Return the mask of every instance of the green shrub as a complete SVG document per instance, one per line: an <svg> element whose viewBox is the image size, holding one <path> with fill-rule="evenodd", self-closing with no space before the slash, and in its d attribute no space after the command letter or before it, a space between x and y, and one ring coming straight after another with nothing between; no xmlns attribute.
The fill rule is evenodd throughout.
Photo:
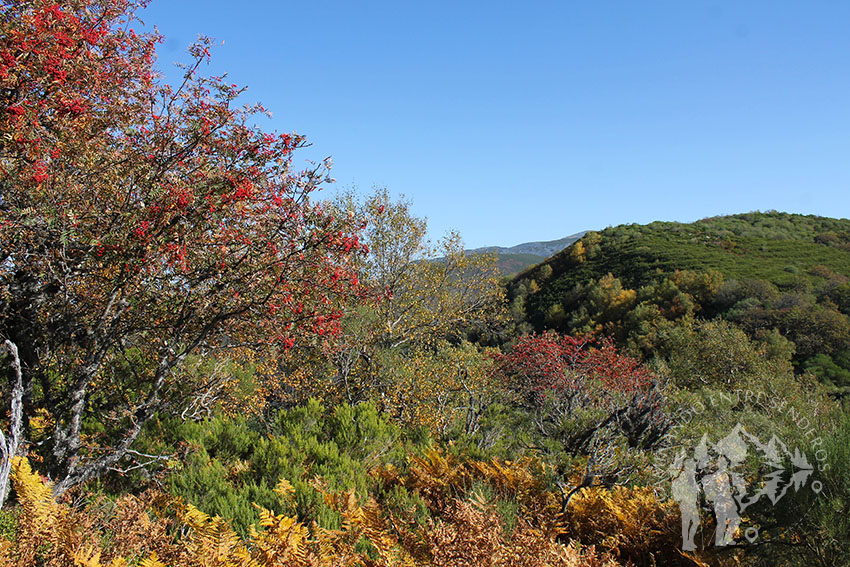
<svg viewBox="0 0 850 567"><path fill-rule="evenodd" d="M172 494L182 497L206 513L230 519L237 530L243 533L259 518L253 503L281 513L296 513L306 521L315 520L324 527L337 528L341 517L325 503L324 492L342 492L353 488L359 497L366 498L375 485L368 471L379 465L404 466L406 452L413 447L397 425L392 424L369 403L355 406L342 405L329 410L315 400L310 400L306 405L277 413L267 423L239 418L214 418L199 422L160 422L160 430L151 435L164 437L174 446L182 441L187 447L186 456L181 466L166 477L165 483ZM296 490L291 502L273 491L280 478L286 478Z"/></svg>

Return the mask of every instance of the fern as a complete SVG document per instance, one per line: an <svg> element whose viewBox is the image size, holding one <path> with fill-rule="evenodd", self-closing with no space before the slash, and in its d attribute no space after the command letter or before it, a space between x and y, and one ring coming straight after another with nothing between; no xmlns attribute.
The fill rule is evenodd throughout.
<svg viewBox="0 0 850 567"><path fill-rule="evenodd" d="M152 553L150 557L142 560L139 567L166 567L166 564L160 561L157 556L156 553Z"/></svg>
<svg viewBox="0 0 850 567"><path fill-rule="evenodd" d="M23 510L22 521L38 525L51 525L58 509L52 496L51 485L42 481L38 475L33 472L27 459L22 457L14 457L12 464L12 479L14 487Z"/></svg>
<svg viewBox="0 0 850 567"><path fill-rule="evenodd" d="M295 518L284 516L279 516L264 508L257 506L260 512L260 532L253 525L250 529L250 545L252 549L252 557L260 565L269 565L288 564L292 562L299 564L306 563L308 554L309 533L307 528Z"/></svg>
<svg viewBox="0 0 850 567"><path fill-rule="evenodd" d="M680 543L680 519L672 502L658 500L651 488L637 488L617 487L611 490L603 488L584 488L572 498L562 520L566 535L589 544L596 544L618 556L639 565L645 565L650 556L665 557L671 565L681 564L684 558L678 550Z"/></svg>
<svg viewBox="0 0 850 567"><path fill-rule="evenodd" d="M17 495L21 510L18 520L18 533L13 544L9 548L9 554L16 558L16 563L21 566L33 564L37 562L51 563L74 564L75 558L80 551L82 539L75 531L74 522L69 519L69 512L57 504L53 498L50 483L45 482L31 469L28 459L21 457L14 457L12 463L12 482Z"/></svg>
<svg viewBox="0 0 850 567"><path fill-rule="evenodd" d="M188 503L181 514L181 519L191 532L182 541L188 555L196 557L203 557L205 566L226 567L254 567L258 565L253 561L249 552L242 543L239 537L232 529L226 520L218 516L211 517Z"/></svg>

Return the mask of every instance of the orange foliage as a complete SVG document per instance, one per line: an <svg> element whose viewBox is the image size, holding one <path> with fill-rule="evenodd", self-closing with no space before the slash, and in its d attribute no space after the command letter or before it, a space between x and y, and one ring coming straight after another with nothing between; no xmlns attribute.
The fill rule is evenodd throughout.
<svg viewBox="0 0 850 567"><path fill-rule="evenodd" d="M660 501L651 488L642 487L638 488L616 487L612 489L595 487L583 489L572 498L562 517L565 535L578 541L595 544L618 557L621 561L639 566L661 565L704 566L703 561L681 551L680 518L677 507L672 501Z"/></svg>
<svg viewBox="0 0 850 567"><path fill-rule="evenodd" d="M598 554L592 547L584 548L558 543L554 527L540 528L523 521L508 531L493 505L477 494L468 500L446 496L444 514L420 528L406 526L372 498L361 504L352 492L326 495L327 501L343 516L340 529L327 529L261 508L259 525L252 527L247 538L239 538L223 518L208 516L196 508L151 492L120 499L111 513L100 513L95 509L75 512L53 500L49 486L32 472L26 459L16 459L13 480L20 507L17 528L12 539L0 538L0 564L21 567L124 567L131 564L147 567L322 567L354 565L368 567L428 566L569 567L618 567L612 557ZM503 488L519 494L535 485L521 475L514 481L512 471L522 468L518 464L467 465L453 481L478 475L504 484ZM413 483L437 485L439 480L428 471L442 471L449 461L435 454L419 461L419 472ZM276 490L291 497L291 485L281 482Z"/></svg>

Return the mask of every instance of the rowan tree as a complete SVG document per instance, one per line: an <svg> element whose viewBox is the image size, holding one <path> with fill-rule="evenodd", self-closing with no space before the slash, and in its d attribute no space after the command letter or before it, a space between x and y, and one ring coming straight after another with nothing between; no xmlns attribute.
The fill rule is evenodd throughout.
<svg viewBox="0 0 850 567"><path fill-rule="evenodd" d="M352 259L362 248L351 228L360 224L355 218L335 218L309 195L329 179L327 162L299 171L293 165L293 151L306 144L301 135L269 133L255 126L252 117L263 108L236 106L243 90L219 77L202 77L197 69L209 56L210 40L201 40L190 49L191 61L179 86L164 85L153 64L158 35L133 32L134 12L141 4L131 0L9 0L0 7L0 336L17 346L23 377L23 429L60 493L115 466L124 457L147 420L161 408L178 406L201 384L185 384L178 379L181 365L189 354L209 355L241 349L291 348L309 336L325 337L338 332L341 300L359 287Z"/></svg>
<svg viewBox="0 0 850 567"><path fill-rule="evenodd" d="M574 489L600 481L606 483L624 482L644 460L647 451L657 446L672 425L672 418L666 406L660 379L633 357L620 353L610 339L589 335L571 336L549 333L520 337L508 352L496 355L495 374L515 395L529 416L533 446L555 463L562 477L574 476L575 458L585 459L584 474L575 483ZM574 492L565 493L565 503Z"/></svg>

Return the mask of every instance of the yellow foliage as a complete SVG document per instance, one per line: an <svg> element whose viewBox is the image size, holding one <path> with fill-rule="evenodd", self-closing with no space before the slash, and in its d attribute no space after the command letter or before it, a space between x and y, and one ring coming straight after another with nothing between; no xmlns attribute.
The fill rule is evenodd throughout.
<svg viewBox="0 0 850 567"><path fill-rule="evenodd" d="M295 489L289 481L285 477L281 477L276 486L274 491L287 501L293 498L295 493Z"/></svg>
<svg viewBox="0 0 850 567"><path fill-rule="evenodd" d="M431 448L422 457L411 456L406 477L400 479L395 471L384 469L376 472L388 483L399 482L409 489L416 490L429 504L432 510L441 511L450 506L454 495L463 492L478 481L488 484L499 497L514 500L519 504L524 515L546 522L549 517L555 523L554 515L559 501L547 488L543 479L545 471L542 462L527 457L514 462L495 459L488 461L464 460Z"/></svg>
<svg viewBox="0 0 850 567"><path fill-rule="evenodd" d="M264 508L258 507L260 511L260 526L263 531L258 531L253 525L250 529L250 543L252 550L252 558L258 565L297 564L303 564L307 561L309 538L308 529L295 518L284 516L279 516Z"/></svg>
<svg viewBox="0 0 850 567"><path fill-rule="evenodd" d="M584 245L581 241L577 241L573 246L570 252L570 256L572 260L576 263L582 263L586 261L586 250Z"/></svg>
<svg viewBox="0 0 850 567"><path fill-rule="evenodd" d="M159 499L122 499L110 532L114 540L131 539L142 544L112 541L124 554L101 548L102 534L86 516L54 502L48 485L33 472L25 459L15 460L13 480L20 506L18 530L13 539L0 539L0 564L18 567L124 567L135 565L142 567L446 567L618 567L622 564L647 565L650 559L660 565L699 565L697 561L677 551L678 517L672 503L658 500L649 488L585 489L576 494L560 519L558 501L541 480L545 472L536 461L473 461L432 450L420 457L411 457L407 474L389 468L376 472L387 485L398 483L421 495L434 513L426 527L410 524L372 498L360 502L353 491L325 494L326 502L343 517L340 529L326 529L258 506L260 523L250 528L248 537L239 537L224 518L211 517L194 506L171 500L167 504L177 514L169 533L139 509L163 507ZM483 493L469 488L487 482L496 496L520 503L515 527L507 529L495 506ZM275 490L288 499L293 494L292 485L282 478ZM558 540L567 535L577 542L566 546ZM605 550L598 553L592 544Z"/></svg>
<svg viewBox="0 0 850 567"><path fill-rule="evenodd" d="M665 558L664 565L690 565L694 564L680 553L680 517L673 501L660 501L651 488L640 487L636 488L616 487L612 489L594 487L581 489L570 501L563 518L563 531L570 537L585 543L594 543L618 557L639 565L647 564L648 557Z"/></svg>
<svg viewBox="0 0 850 567"><path fill-rule="evenodd" d="M22 505L22 514L20 520L37 525L53 525L54 517L59 511L53 499L50 484L41 481L38 475L33 472L27 459L20 457L14 457L12 465L12 479L18 498Z"/></svg>
<svg viewBox="0 0 850 567"><path fill-rule="evenodd" d="M260 567L251 562L251 555L242 543L238 535L231 529L226 520L220 517L211 517L189 504L184 509L181 515L181 521L191 530L181 541L189 557L203 558L203 567Z"/></svg>
<svg viewBox="0 0 850 567"><path fill-rule="evenodd" d="M623 288L621 281L610 273L599 279L596 287L590 292L590 301L604 321L615 321L621 319L635 304L637 297L637 292L632 289Z"/></svg>
<svg viewBox="0 0 850 567"><path fill-rule="evenodd" d="M150 557L142 560L139 567L168 567L163 563L157 557L156 553L152 553Z"/></svg>
<svg viewBox="0 0 850 567"><path fill-rule="evenodd" d="M31 565L44 557L56 565L75 565L77 555L81 553L82 539L73 530L73 523L68 518L68 511L56 503L52 496L51 485L42 481L38 475L33 472L27 459L15 456L12 463L12 482L21 507L18 524L22 528L11 545L4 546L5 564L20 566Z"/></svg>
<svg viewBox="0 0 850 567"><path fill-rule="evenodd" d="M192 505L171 501L177 510L179 543L176 549L163 547L173 552L167 561L162 561L155 551L135 550L133 563L145 567L337 567L348 565L379 567L414 567L418 564L402 547L383 516L380 506L371 499L361 506L352 492L327 496L343 517L343 527L338 530L327 530L314 525L310 528L293 517L280 515L258 506L260 518L259 525L250 527L249 538L240 538L223 518L210 516ZM56 502L52 496L50 486L32 471L27 460L19 458L13 464L13 481L20 506L18 529L12 540L0 539L0 565L22 567L127 567L129 557L114 556L107 564L103 562L104 551L100 546L101 534L92 527L92 522ZM147 550L159 546L171 538L166 532L151 530L145 515L135 516L134 522L155 536L145 542ZM282 495L291 496L294 492L289 482L282 478L276 489ZM134 537L134 530L120 524L112 533L118 537ZM371 545L370 552L358 551L357 546L363 539ZM118 524L126 523L127 518L118 514ZM116 542L119 546L130 547L123 542Z"/></svg>
<svg viewBox="0 0 850 567"><path fill-rule="evenodd" d="M383 357L385 382L382 386L381 409L391 414L396 420L408 425L423 426L441 436L454 421L462 420L470 434L480 409L503 395L503 387L498 383L492 370L493 360L486 350L482 350L466 342L456 345L439 342L435 351L416 349L403 353L388 353Z"/></svg>

